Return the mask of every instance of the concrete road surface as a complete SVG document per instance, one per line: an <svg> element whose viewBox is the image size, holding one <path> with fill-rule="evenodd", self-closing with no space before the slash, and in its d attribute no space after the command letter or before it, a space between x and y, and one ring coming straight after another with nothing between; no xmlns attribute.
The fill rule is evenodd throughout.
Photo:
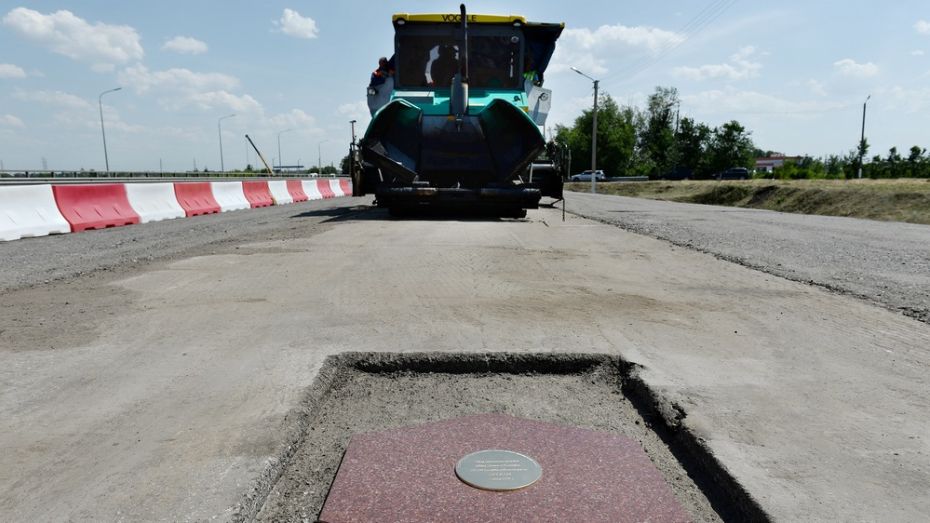
<svg viewBox="0 0 930 523"><path fill-rule="evenodd" d="M642 366L644 382L685 411L684 425L701 435L715 455L776 520L921 521L930 511L930 326L874 304L768 274L612 226L546 209L531 212L525 221L389 220L382 211L332 212L300 218L295 206L249 212L254 220L279 219L282 228L232 236L223 243L197 247L194 239L170 256L5 291L0 316L0 508L5 520L225 519L280 444L286 415L313 379L324 357L342 351L573 351L617 354ZM62 237L22 242L38 259ZM164 232L155 224L131 228L137 244ZM99 241L84 232L87 250Z"/></svg>

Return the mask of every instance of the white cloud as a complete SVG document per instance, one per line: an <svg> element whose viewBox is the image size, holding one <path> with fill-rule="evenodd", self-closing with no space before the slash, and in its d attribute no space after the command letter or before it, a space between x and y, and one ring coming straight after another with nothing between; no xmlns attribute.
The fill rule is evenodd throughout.
<svg viewBox="0 0 930 523"><path fill-rule="evenodd" d="M925 54L924 50L918 49L917 50L913 50L910 54L913 56L924 56Z"/></svg>
<svg viewBox="0 0 930 523"><path fill-rule="evenodd" d="M823 97L828 96L826 89L823 83L814 79L812 79L807 82L807 85L810 89L813 94Z"/></svg>
<svg viewBox="0 0 930 523"><path fill-rule="evenodd" d="M833 64L835 70L845 76L863 78L875 76L879 73L879 67L875 64L871 62L863 63L858 63L851 59L847 58L838 61Z"/></svg>
<svg viewBox="0 0 930 523"><path fill-rule="evenodd" d="M44 91L19 91L13 94L18 99L26 101L36 102L41 104L74 109L88 109L94 107L91 103L84 99L72 94L60 91Z"/></svg>
<svg viewBox="0 0 930 523"><path fill-rule="evenodd" d="M370 111L366 100L359 100L355 102L341 104L336 110L339 115L360 121L370 119Z"/></svg>
<svg viewBox="0 0 930 523"><path fill-rule="evenodd" d="M20 67L13 64L0 63L0 79L14 79L25 78L27 75L25 71Z"/></svg>
<svg viewBox="0 0 930 523"><path fill-rule="evenodd" d="M54 90L28 91L18 90L13 93L13 97L19 100L43 105L56 109L52 116L55 125L62 127L88 129L99 129L99 115L96 100L92 102L70 93ZM130 124L123 121L115 108L107 104L107 99L104 99L103 109L106 121L107 128L136 133L143 132L146 127L136 124Z"/></svg>
<svg viewBox="0 0 930 523"><path fill-rule="evenodd" d="M280 20L274 22L284 34L298 38L311 39L318 37L318 30L316 22L312 18L303 16L295 10L285 8Z"/></svg>
<svg viewBox="0 0 930 523"><path fill-rule="evenodd" d="M232 76L216 72L204 73L195 72L185 68L175 68L159 71L150 71L145 65L137 64L121 71L118 76L120 83L125 86L130 87L141 94L153 89L175 91L200 92L235 89L239 84L239 80Z"/></svg>
<svg viewBox="0 0 930 523"><path fill-rule="evenodd" d="M563 31L548 71L554 73L565 71L574 66L592 75L602 75L608 71L606 63L617 56L628 58L640 58L645 54L655 54L682 42L685 37L674 32L648 26L627 26L619 24L616 25L604 25L594 30L587 28L567 29Z"/></svg>
<svg viewBox="0 0 930 523"><path fill-rule="evenodd" d="M753 46L747 46L742 48L730 57L730 62L722 64L709 64L696 67L690 67L684 66L673 69L672 73L677 76L697 80L702 80L722 78L732 80L739 80L758 76L759 71L762 67L761 63L755 62L750 59L757 52Z"/></svg>
<svg viewBox="0 0 930 523"><path fill-rule="evenodd" d="M877 91L877 96L880 96L882 100L887 100L889 104L887 108L893 110L902 110L907 113L912 113L919 112L930 109L930 88L908 88L900 86L896 86L889 89L881 89Z"/></svg>
<svg viewBox="0 0 930 523"><path fill-rule="evenodd" d="M837 102L819 101L794 101L755 91L746 91L730 88L723 90L710 90L691 95L682 96L683 105L706 114L722 114L729 118L736 114L770 114L811 115L844 108L845 104Z"/></svg>
<svg viewBox="0 0 930 523"><path fill-rule="evenodd" d="M930 22L924 20L920 20L915 23L914 28L918 33L930 35Z"/></svg>
<svg viewBox="0 0 930 523"><path fill-rule="evenodd" d="M102 63L96 63L91 66L91 68L94 72L101 73L106 73L113 72L116 67L114 64Z"/></svg>
<svg viewBox="0 0 930 523"><path fill-rule="evenodd" d="M159 103L164 109L177 110L187 107L193 107L205 110L217 109L221 108L244 113L262 113L262 106L255 98L247 94L237 94L233 92L239 87L240 82L236 77L222 73L212 72L202 73L183 68L174 68L157 71L152 71L142 64L138 64L119 71L118 79L121 84L134 90L139 94L154 93L159 96Z"/></svg>
<svg viewBox="0 0 930 523"><path fill-rule="evenodd" d="M2 114L0 117L0 125L7 127L21 128L24 127L23 121L19 118L13 115L7 114Z"/></svg>
<svg viewBox="0 0 930 523"><path fill-rule="evenodd" d="M3 23L22 36L43 46L56 53L78 61L91 63L99 67L116 64L122 64L142 58L144 54L139 35L133 27L122 25L111 25L98 22L92 24L66 10L45 14L23 7L17 7L5 15Z"/></svg>
<svg viewBox="0 0 930 523"><path fill-rule="evenodd" d="M356 120L355 128L358 135L363 134L371 119L371 115L366 100L358 100L354 102L344 103L337 107L336 112L340 117L340 121ZM340 130L341 126L346 124L340 124Z"/></svg>
<svg viewBox="0 0 930 523"><path fill-rule="evenodd" d="M182 36L176 36L166 41L162 48L164 50L171 51L183 54L201 54L208 51L208 47L206 43L195 38Z"/></svg>
<svg viewBox="0 0 930 523"><path fill-rule="evenodd" d="M279 114L268 118L267 123L271 128L281 129L284 128L301 128L305 129L310 128L316 125L316 119L302 110L295 108L288 112Z"/></svg>
<svg viewBox="0 0 930 523"><path fill-rule="evenodd" d="M187 94L180 102L173 105L176 107L182 106L186 103L195 105L201 109L207 110L220 108L227 109L240 113L259 113L263 110L261 104L254 98L247 94L239 95L223 90L213 91ZM174 104L172 102L167 102L168 107Z"/></svg>

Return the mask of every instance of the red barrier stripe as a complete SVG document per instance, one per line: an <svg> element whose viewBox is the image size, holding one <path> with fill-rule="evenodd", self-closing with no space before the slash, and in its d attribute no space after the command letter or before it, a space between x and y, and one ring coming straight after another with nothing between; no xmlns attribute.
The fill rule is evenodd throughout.
<svg viewBox="0 0 930 523"><path fill-rule="evenodd" d="M336 197L330 186L329 180L324 179L322 180L317 180L317 187L324 199L329 199Z"/></svg>
<svg viewBox="0 0 930 523"><path fill-rule="evenodd" d="M353 194L351 184L349 179L344 178L339 180L340 186L345 196L352 196Z"/></svg>
<svg viewBox="0 0 930 523"><path fill-rule="evenodd" d="M269 188L267 181L244 181L242 183L245 196L252 208L271 206L275 204Z"/></svg>
<svg viewBox="0 0 930 523"><path fill-rule="evenodd" d="M303 185L301 180L287 180L286 182L288 191L294 200L294 202L301 202L309 200L309 198L306 194L303 189Z"/></svg>
<svg viewBox="0 0 930 523"><path fill-rule="evenodd" d="M209 182L198 182L182 183L174 183L175 194L179 203L184 210L187 217L215 213L219 213L221 209L219 204L214 197Z"/></svg>
<svg viewBox="0 0 930 523"><path fill-rule="evenodd" d="M90 184L86 185L54 185L52 188L56 203L62 214L71 226L73 232L119 226L139 223L140 217L131 207L123 184Z"/></svg>

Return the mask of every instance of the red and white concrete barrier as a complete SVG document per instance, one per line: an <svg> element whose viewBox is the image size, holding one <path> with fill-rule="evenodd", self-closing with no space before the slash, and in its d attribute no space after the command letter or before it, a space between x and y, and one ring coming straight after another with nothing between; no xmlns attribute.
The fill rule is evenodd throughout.
<svg viewBox="0 0 930 523"><path fill-rule="evenodd" d="M334 198L335 194L332 190L331 185L328 180L323 179L316 181L318 189L324 199Z"/></svg>
<svg viewBox="0 0 930 523"><path fill-rule="evenodd" d="M61 213L70 224L72 232L78 232L91 229L99 229L140 223L140 218L130 204L126 192L125 184L109 183L99 184L52 185L52 189L55 196L55 200Z"/></svg>
<svg viewBox="0 0 930 523"><path fill-rule="evenodd" d="M318 180L302 180L304 192L308 195L310 200L319 200L324 198L320 191L318 187Z"/></svg>
<svg viewBox="0 0 930 523"><path fill-rule="evenodd" d="M174 184L170 183L135 183L124 185L131 206L139 216L142 223L185 217L185 211L179 203L175 193Z"/></svg>
<svg viewBox="0 0 930 523"><path fill-rule="evenodd" d="M226 212L251 208L251 203L247 200L243 189L242 182L211 182L210 185L214 197L219 204L222 212Z"/></svg>
<svg viewBox="0 0 930 523"><path fill-rule="evenodd" d="M293 199L294 202L300 202L307 201L309 198L305 191L301 180L286 180L288 191Z"/></svg>
<svg viewBox="0 0 930 523"><path fill-rule="evenodd" d="M25 237L45 236L51 234L70 233L70 225L58 209L54 196L51 185L13 186L0 187L0 241L16 240Z"/></svg>
<svg viewBox="0 0 930 523"><path fill-rule="evenodd" d="M290 204L294 202L294 197L289 193L287 182L283 180L273 180L267 182L270 193L273 199L274 205Z"/></svg>
<svg viewBox="0 0 930 523"><path fill-rule="evenodd" d="M178 202L184 210L187 217L217 213L221 212L221 207L214 197L211 186L209 182L178 182L174 184L175 194Z"/></svg>
<svg viewBox="0 0 930 523"><path fill-rule="evenodd" d="M269 189L268 182L263 180L261 181L243 181L242 183L245 196L252 208L265 207L274 205L274 201Z"/></svg>
<svg viewBox="0 0 930 523"><path fill-rule="evenodd" d="M286 180L234 182L121 183L0 186L0 241L96 229L235 210L351 195L351 180L317 179L313 180Z"/></svg>
<svg viewBox="0 0 930 523"><path fill-rule="evenodd" d="M339 180L335 179L331 179L329 182L330 188L333 193L335 197L341 197L346 196L341 185Z"/></svg>

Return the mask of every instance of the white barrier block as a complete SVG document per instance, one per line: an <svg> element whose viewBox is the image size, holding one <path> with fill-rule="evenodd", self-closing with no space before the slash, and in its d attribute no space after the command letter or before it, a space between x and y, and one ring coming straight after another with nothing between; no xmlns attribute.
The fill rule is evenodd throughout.
<svg viewBox="0 0 930 523"><path fill-rule="evenodd" d="M273 180L268 182L270 193L274 201L275 205L289 204L293 203L293 199L288 190L286 181L282 180Z"/></svg>
<svg viewBox="0 0 930 523"><path fill-rule="evenodd" d="M317 184L317 180L313 179L309 180L302 180L302 182L305 194L308 196L309 200L319 200L323 199L323 196L319 190Z"/></svg>
<svg viewBox="0 0 930 523"><path fill-rule="evenodd" d="M16 240L25 237L43 236L58 233L69 233L71 229L70 225L65 219L58 208L50 184L40 185L6 186L0 187L0 241Z"/></svg>
<svg viewBox="0 0 930 523"><path fill-rule="evenodd" d="M125 188L130 205L139 216L142 223L185 217L185 212L178 202L175 192L173 183L125 183Z"/></svg>
<svg viewBox="0 0 930 523"><path fill-rule="evenodd" d="M341 197L346 196L345 192L341 189L340 180L336 179L329 180L330 187L332 191L336 197Z"/></svg>
<svg viewBox="0 0 930 523"><path fill-rule="evenodd" d="M231 211L252 208L244 193L243 187L241 182L210 182L213 195L221 208L221 212Z"/></svg>

